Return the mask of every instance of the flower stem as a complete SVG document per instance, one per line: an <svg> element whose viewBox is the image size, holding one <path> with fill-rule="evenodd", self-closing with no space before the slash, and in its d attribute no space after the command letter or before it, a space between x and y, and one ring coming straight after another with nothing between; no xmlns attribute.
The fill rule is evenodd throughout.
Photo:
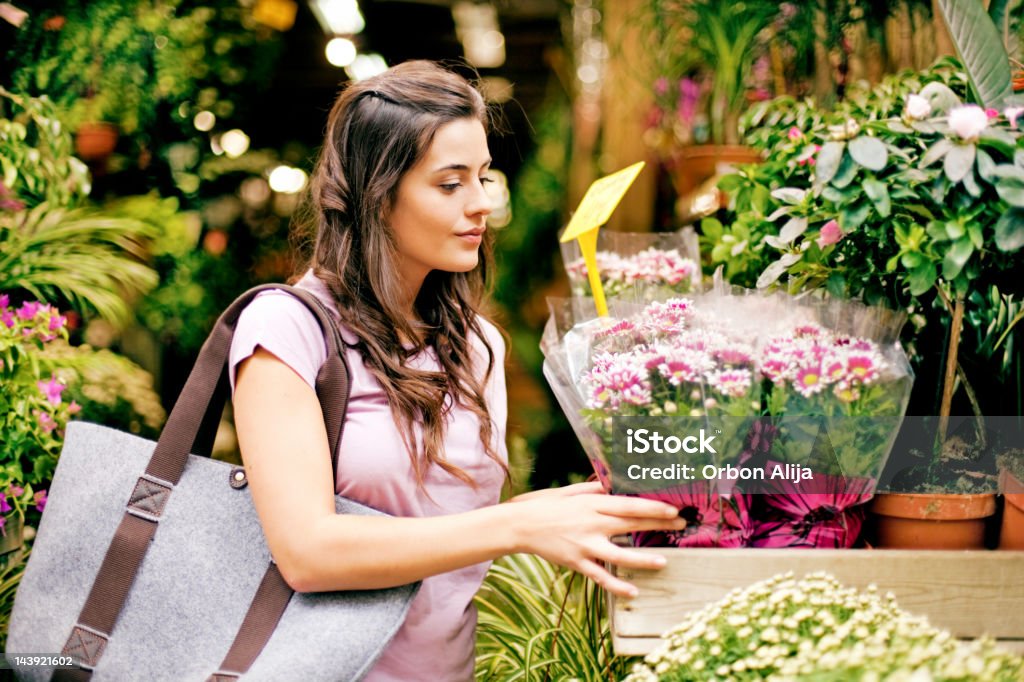
<svg viewBox="0 0 1024 682"><path fill-rule="evenodd" d="M958 294L954 303L949 342L946 358L946 366L943 387L943 394L940 409L939 434L940 442L944 442L946 435L955 385L959 345L964 313L964 298L963 294Z"/></svg>

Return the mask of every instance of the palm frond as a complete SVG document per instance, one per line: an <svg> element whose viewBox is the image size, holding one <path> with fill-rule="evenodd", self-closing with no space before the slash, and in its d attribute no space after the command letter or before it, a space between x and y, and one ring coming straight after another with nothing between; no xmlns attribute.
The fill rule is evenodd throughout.
<svg viewBox="0 0 1024 682"><path fill-rule="evenodd" d="M124 298L147 292L157 284L157 275L143 260L146 253L145 243L157 235L157 226L131 217L113 217L99 209L91 208L68 209L54 208L45 202L27 211L0 217L0 290L23 288L44 301L60 294L79 310L94 310L109 321L120 324L129 321L131 311Z"/></svg>

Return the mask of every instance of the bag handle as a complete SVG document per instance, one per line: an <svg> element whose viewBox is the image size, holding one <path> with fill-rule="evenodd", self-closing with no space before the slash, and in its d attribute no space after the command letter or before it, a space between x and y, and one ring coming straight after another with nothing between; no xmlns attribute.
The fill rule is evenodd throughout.
<svg viewBox="0 0 1024 682"><path fill-rule="evenodd" d="M241 313L257 294L269 290L283 290L297 298L316 316L327 342L327 358L316 377L316 391L321 405L330 445L332 471L336 471L338 445L340 441L349 391L347 363L340 349L343 344L336 323L316 296L305 290L277 284L270 284L255 287L242 294L223 312L203 346L186 384L169 417L146 470L149 475L174 484L179 480L191 452L209 457L218 422L229 393L227 361L234 330Z"/></svg>
<svg viewBox="0 0 1024 682"><path fill-rule="evenodd" d="M222 314L203 346L181 394L175 404L144 473L138 480L81 612L61 653L77 658L82 669L57 669L53 680L88 679L103 653L145 554L156 532L161 514L188 461L190 450L202 446L202 455L207 456L229 391L227 363L235 327L242 311L260 292L273 289L283 290L297 298L315 315L324 333L328 351L326 360L317 375L316 390L326 426L332 461L332 476L337 464L337 447L341 439L350 388L348 366L340 350L343 345L339 331L330 314L316 296L303 290L276 283L252 288L238 297Z"/></svg>

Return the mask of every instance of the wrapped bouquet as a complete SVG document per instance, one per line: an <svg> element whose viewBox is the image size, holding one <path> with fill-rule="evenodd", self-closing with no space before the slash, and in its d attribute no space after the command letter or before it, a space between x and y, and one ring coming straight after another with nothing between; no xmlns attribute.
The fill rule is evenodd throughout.
<svg viewBox="0 0 1024 682"><path fill-rule="evenodd" d="M896 339L902 321L898 315L854 303L801 301L781 295L717 291L648 303L610 298L610 317L595 317L579 298L554 302L544 337L545 374L604 485L612 492L657 498L675 504L690 524L670 537L665 533L637 534L636 544L695 546L851 546L860 531L861 504L871 497L905 410L911 381L910 367Z"/></svg>
<svg viewBox="0 0 1024 682"><path fill-rule="evenodd" d="M634 233L607 231L599 233L596 260L605 294L609 296L632 297L638 300L648 300L671 295L687 294L699 289L701 273L697 237L691 227L672 233ZM562 243L562 256L573 294L577 296L592 296L586 265L576 241Z"/></svg>

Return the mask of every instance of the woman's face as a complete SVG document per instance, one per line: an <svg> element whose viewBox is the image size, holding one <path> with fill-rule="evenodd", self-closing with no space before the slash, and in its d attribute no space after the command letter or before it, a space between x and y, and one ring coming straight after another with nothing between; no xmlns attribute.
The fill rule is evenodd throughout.
<svg viewBox="0 0 1024 682"><path fill-rule="evenodd" d="M486 188L490 159L485 130L480 121L472 117L446 123L437 130L425 155L399 181L395 202L388 216L388 221L395 236L400 259L399 267L405 283L416 291L430 271L467 272L477 267L479 250L492 204Z"/></svg>

